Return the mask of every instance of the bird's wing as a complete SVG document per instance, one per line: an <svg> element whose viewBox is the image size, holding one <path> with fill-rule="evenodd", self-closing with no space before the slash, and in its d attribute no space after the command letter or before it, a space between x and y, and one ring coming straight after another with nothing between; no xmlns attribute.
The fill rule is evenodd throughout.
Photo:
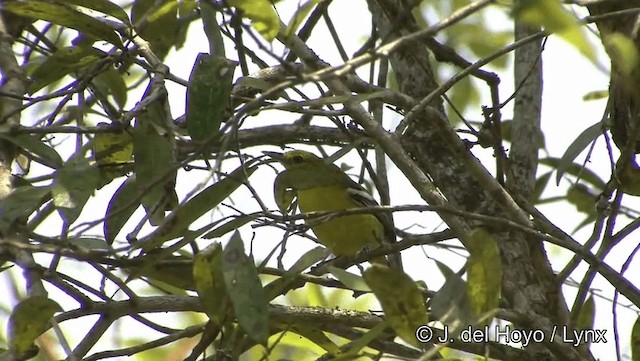
<svg viewBox="0 0 640 361"><path fill-rule="evenodd" d="M370 207L379 206L379 204L370 193L365 190L362 186L347 176L348 180L348 187L347 191L349 194L357 203L363 207ZM396 239L395 234L395 229L391 213L385 212L376 212L374 214L382 224L384 229L384 237L383 241L387 243L395 243ZM389 256L390 265L394 268L402 270L402 265L400 255L400 253L387 255Z"/></svg>

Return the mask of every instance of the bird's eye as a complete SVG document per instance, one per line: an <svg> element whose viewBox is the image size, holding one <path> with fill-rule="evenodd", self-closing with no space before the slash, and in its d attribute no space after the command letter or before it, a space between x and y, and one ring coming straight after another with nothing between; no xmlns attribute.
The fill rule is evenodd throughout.
<svg viewBox="0 0 640 361"><path fill-rule="evenodd" d="M292 162L295 163L300 163L304 162L304 160L303 156L299 155L296 155L292 157Z"/></svg>

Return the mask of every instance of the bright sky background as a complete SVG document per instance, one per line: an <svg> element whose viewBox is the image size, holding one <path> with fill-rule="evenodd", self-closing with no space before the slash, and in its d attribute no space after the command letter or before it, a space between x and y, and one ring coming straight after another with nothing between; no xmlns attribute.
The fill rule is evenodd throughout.
<svg viewBox="0 0 640 361"><path fill-rule="evenodd" d="M543 129L548 153L554 157L559 157L583 129L601 120L606 101L583 101L582 97L589 92L608 89L608 74L602 72L565 42L556 37L549 37L543 57L544 72L543 113ZM364 1L334 1L330 7L332 18L343 39L348 54L352 54L369 34L370 23L366 15L368 11ZM166 62L172 73L184 79L188 79L195 56L200 52L208 52L207 41L200 26L193 24L188 35L188 44L193 44L168 57ZM424 279L430 288L439 289L443 280L433 261L427 259L421 251L412 251L403 253L406 271L416 279ZM592 346L596 357L610 360L613 353L613 333L610 301L598 298L596 328L606 329L609 343ZM569 204L554 203L540 207L547 217L565 231L570 232L585 217ZM392 205L423 203L396 168L390 163ZM281 232L260 228L255 230L258 237L253 245L256 258L260 260L281 240ZM418 222L424 226L424 233L444 227L432 214L396 214L397 226L402 227ZM274 173L268 168L257 172L251 179L268 206L275 210L271 189ZM588 167L605 180L609 179L610 170L604 142L600 138ZM620 340L624 353L627 349L631 327L637 316L637 312L624 308L618 308ZM341 63L336 51L326 48L332 44L322 35L314 33L310 41L312 48L325 60L334 65ZM205 179L204 172L181 172L178 179L180 199ZM97 197L85 207L81 220L94 220L104 215L108 198ZM184 113L184 88L168 82L172 111L176 118ZM464 258L429 246L425 251L429 257L441 260L457 270L464 262ZM619 268L636 244L634 235L627 238L624 247L607 258L615 269ZM258 126L289 121L298 117L290 116L288 120L279 112L266 112L255 120L250 118L249 123ZM291 264L304 251L314 246L311 242L301 240L294 245L291 239L286 260ZM259 210L248 192L240 191L234 198L235 205L247 211ZM549 252L554 261L554 270L560 271L571 254L550 246ZM513 80L508 70L500 73L501 78L500 91L503 100L513 92ZM613 297L612 289L607 282L598 277L593 285L605 298ZM280 2L278 9L285 24L295 9L284 5L297 5L294 0ZM565 180L557 188L552 180L545 194L550 196L565 193L568 185ZM509 27L501 10L494 9L495 21L488 22L497 27ZM592 43L599 49L601 64L609 66L598 38L592 37ZM585 228L573 236L582 244L590 235L591 229ZM49 222L38 229L56 233L61 227L54 222ZM470 119L481 119L480 107L464 114ZM253 229L246 227L242 232L244 241L251 240ZM480 87L483 97L482 105L489 104L487 87ZM117 181L106 187L109 197L121 183ZM638 264L634 262L627 274L638 274ZM565 286L566 296L575 295L575 287ZM503 119L511 119L510 107L503 111ZM627 196L628 205L638 205L637 199ZM358 73L366 80L368 70L362 67ZM0 278L0 288L6 288L6 276ZM494 160L489 156L480 158L489 165ZM89 232L98 235L103 232L100 226ZM274 46L275 53L281 54L281 46ZM357 161L356 157L348 157L343 161ZM130 102L134 103L137 99L130 95ZM5 320L0 320L0 328L6 324ZM86 275L88 282L94 276ZM227 55L233 53L230 47ZM238 67L236 75L241 74Z"/></svg>

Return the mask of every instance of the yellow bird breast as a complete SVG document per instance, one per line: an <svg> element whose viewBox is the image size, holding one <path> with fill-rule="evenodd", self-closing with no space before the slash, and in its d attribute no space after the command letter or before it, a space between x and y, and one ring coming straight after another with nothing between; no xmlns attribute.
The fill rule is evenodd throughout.
<svg viewBox="0 0 640 361"><path fill-rule="evenodd" d="M336 256L351 256L362 250L364 246L369 245L374 246L380 243L383 236L383 226L376 216L369 214L358 214L326 219L315 219L310 221L310 226L319 241L333 252ZM358 207L349 194L339 187L317 187L310 189L297 191L298 204L301 212L328 211L335 211Z"/></svg>

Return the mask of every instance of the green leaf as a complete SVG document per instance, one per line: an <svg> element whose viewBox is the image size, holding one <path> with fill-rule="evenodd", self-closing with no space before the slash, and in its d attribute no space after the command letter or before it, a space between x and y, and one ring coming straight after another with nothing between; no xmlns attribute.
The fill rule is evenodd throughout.
<svg viewBox="0 0 640 361"><path fill-rule="evenodd" d="M17 218L27 217L33 213L37 208L41 206L45 198L50 192L50 187L41 187L23 186L14 189L7 197L0 201L0 233L6 233L6 232Z"/></svg>
<svg viewBox="0 0 640 361"><path fill-rule="evenodd" d="M159 1L153 0L137 0L133 3L132 10L132 23L137 27L139 35L144 39L149 42L153 51L160 59L164 59L175 43L178 26L177 12L180 1L170 0L163 0ZM143 20L147 22L141 27Z"/></svg>
<svg viewBox="0 0 640 361"><path fill-rule="evenodd" d="M456 276L457 274L445 264L438 261L436 261L436 264L438 268L445 278L446 279L448 279L450 277Z"/></svg>
<svg viewBox="0 0 640 361"><path fill-rule="evenodd" d="M135 201L136 197L138 194L138 189L135 183L135 176L132 176L124 181L116 191L109 202L105 215L105 220L103 230L106 241L111 245L124 225L130 218L140 204L140 201Z"/></svg>
<svg viewBox="0 0 640 361"><path fill-rule="evenodd" d="M140 193L144 195L141 202L149 216L152 225L157 225L164 219L165 211L172 209L177 203L177 197L175 193L175 182L177 170L173 167L172 147L167 131L163 129L164 119L171 119L171 115L166 113L165 103L167 98L161 97L147 105L146 111L140 113L136 119L133 133L134 139L134 153L136 181L135 183ZM147 88L143 98L151 96L151 89Z"/></svg>
<svg viewBox="0 0 640 361"><path fill-rule="evenodd" d="M230 221L203 235L202 238L205 239L219 238L230 232L238 229L243 226L249 222L258 218L258 216L254 215L243 215L237 217Z"/></svg>
<svg viewBox="0 0 640 361"><path fill-rule="evenodd" d="M201 2L200 10L204 31L208 39L209 45L209 54L224 58L226 53L223 38L221 33L220 26L217 22L215 9L208 2Z"/></svg>
<svg viewBox="0 0 640 361"><path fill-rule="evenodd" d="M191 290L196 291L195 282L193 276L194 259L190 257L167 255L161 252L157 253L148 253L131 260L135 264L124 266L123 270L130 275L130 278L145 277L155 285L164 289L168 288L167 286L173 287L176 294L184 294L184 290Z"/></svg>
<svg viewBox="0 0 640 361"><path fill-rule="evenodd" d="M105 239L96 237L69 237L67 240L68 243L90 250L94 250L107 251L111 250Z"/></svg>
<svg viewBox="0 0 640 361"><path fill-rule="evenodd" d="M502 274L499 249L495 238L487 231L483 228L476 228L471 233L470 241L466 246L472 245L467 248L470 254L467 264L467 289L471 308L477 318L486 318L488 313L493 312L498 309L501 294Z"/></svg>
<svg viewBox="0 0 640 361"><path fill-rule="evenodd" d="M113 29L103 22L82 13L76 10L70 5L63 2L27 0L19 1L4 2L2 7L4 11L8 11L15 14L35 19L43 20L69 28L74 29L83 34L97 39L106 41L122 49L122 44L120 39Z"/></svg>
<svg viewBox="0 0 640 361"><path fill-rule="evenodd" d="M573 229L571 233L574 234L578 231L584 227L588 226L591 227L595 221L597 217L596 211L592 213L587 215L584 220Z"/></svg>
<svg viewBox="0 0 640 361"><path fill-rule="evenodd" d="M328 251L323 247L317 247L309 251L299 258L297 262L279 278L266 285L264 288L268 300L271 300L282 294L283 291L305 270L328 256Z"/></svg>
<svg viewBox="0 0 640 361"><path fill-rule="evenodd" d="M382 306L386 319L399 337L410 344L420 348L420 342L416 339L415 334L417 328L428 323L428 317L426 311L425 300L416 283L406 273L381 265L375 264L363 272L363 278L374 293Z"/></svg>
<svg viewBox="0 0 640 361"><path fill-rule="evenodd" d="M11 350L15 351L18 356L22 355L26 353L31 349L36 338L50 328L49 322L52 316L57 312L61 312L62 308L54 301L45 297L35 296L21 301L13 310L9 318L8 325L8 330L9 346Z"/></svg>
<svg viewBox="0 0 640 361"><path fill-rule="evenodd" d="M558 185L567 168L580 153L584 150L600 136L603 134L603 125L601 122L597 122L584 130L571 144L567 149L561 158L557 168L556 181L556 185Z"/></svg>
<svg viewBox="0 0 640 361"><path fill-rule="evenodd" d="M328 269L331 274L335 277L348 288L354 291L367 292L371 291L371 288L367 284L363 278L357 275L351 273L339 268L332 266L331 265Z"/></svg>
<svg viewBox="0 0 640 361"><path fill-rule="evenodd" d="M124 107L127 101L128 93L126 82L124 81L123 76L115 69L110 67L96 76L92 81L93 85L106 96L112 96L121 110Z"/></svg>
<svg viewBox="0 0 640 361"><path fill-rule="evenodd" d="M460 52L459 47L467 46L477 58L482 58L490 56L500 49L509 44L513 38L513 30L502 30L492 29L491 36L482 37L478 37L477 34L482 31L486 31L488 25L486 21L477 17L478 21L458 23L455 29L451 29L452 33L455 32L455 35L451 35L457 40L452 45L447 38L447 44ZM492 65L503 70L507 65L508 61L508 57L501 57L492 61Z"/></svg>
<svg viewBox="0 0 640 361"><path fill-rule="evenodd" d="M171 222L167 222L157 229L156 229L151 237L156 238L144 247L144 249L154 248L165 241L172 239L180 235L196 220L206 213L216 207L240 186L257 168L257 166L246 168L243 165L235 170L226 177L208 187L189 200L183 205L176 209L175 213Z"/></svg>
<svg viewBox="0 0 640 361"><path fill-rule="evenodd" d="M242 10L244 16L250 19L254 28L268 41L272 41L277 36L280 29L280 20L276 11L272 3L268 0L229 0L228 4Z"/></svg>
<svg viewBox="0 0 640 361"><path fill-rule="evenodd" d="M533 195L532 193L531 198L532 199L534 204L537 204L541 197L545 189L548 184L552 174L552 172L547 172L537 178L535 183Z"/></svg>
<svg viewBox="0 0 640 361"><path fill-rule="evenodd" d="M173 183L167 182L164 187L156 192L153 192L142 197L142 205L150 218L149 223L154 226L160 226L165 219L165 213L177 207L179 203L177 193Z"/></svg>
<svg viewBox="0 0 640 361"><path fill-rule="evenodd" d="M77 219L90 196L92 196L98 185L99 181L99 172L95 167L89 166L85 161L84 164L70 164L57 171L55 175L53 185L51 189L53 201L66 224L71 224Z"/></svg>
<svg viewBox="0 0 640 361"><path fill-rule="evenodd" d="M221 326L226 320L227 311L230 305L223 274L223 268L222 263L223 251L222 247L219 243L215 242L199 252L194 256L193 273L193 277L199 298L205 312L214 324Z"/></svg>
<svg viewBox="0 0 640 361"><path fill-rule="evenodd" d="M445 283L432 299L430 303L432 317L449 326L450 333L454 336L467 326L472 325L476 322L476 318L473 314L469 300L466 282L443 263L436 261L438 267L445 277Z"/></svg>
<svg viewBox="0 0 640 361"><path fill-rule="evenodd" d="M179 18L183 20L187 19L191 17L195 11L197 11L199 4L200 6L199 1L195 0L185 0L179 2L178 12Z"/></svg>
<svg viewBox="0 0 640 361"><path fill-rule="evenodd" d="M609 91L607 90L598 90L594 91L591 91L586 93L582 98L583 101L588 101L605 99L610 96L609 95Z"/></svg>
<svg viewBox="0 0 640 361"><path fill-rule="evenodd" d="M52 148L45 144L45 142L29 134L8 135L0 134L0 137L18 146L28 152L36 155L40 163L52 168L55 169L62 167L63 163L62 159L55 149Z"/></svg>
<svg viewBox="0 0 640 361"><path fill-rule="evenodd" d="M303 4L298 6L296 11L291 20L287 26L285 33L286 39L295 34L295 33L311 11L323 0L308 0Z"/></svg>
<svg viewBox="0 0 640 361"><path fill-rule="evenodd" d="M44 62L34 69L30 76L31 82L27 90L32 95L44 87L51 84L67 75L78 72L82 69L95 63L103 57L103 53L92 47L86 46L72 46L58 49L55 53L45 58Z"/></svg>
<svg viewBox="0 0 640 361"><path fill-rule="evenodd" d="M574 205L579 212L585 213L589 215L595 214L596 210L597 195L592 192L585 186L581 184L576 184L569 188L567 195L567 199L570 203Z"/></svg>
<svg viewBox="0 0 640 361"><path fill-rule="evenodd" d="M347 345L348 351L342 353L337 357L331 359L334 361L346 361L351 360L358 359L358 353L368 345L368 344L377 339L383 339L388 336L383 333L389 325L390 321L386 320L383 322L379 323L370 329L366 332L360 337L354 340Z"/></svg>
<svg viewBox="0 0 640 361"><path fill-rule="evenodd" d="M153 123L158 122L166 117L161 101L154 101L148 106L146 111L143 112L137 117L134 132L134 156L136 168L137 181L140 189L145 190L150 187L162 177L168 175L172 168L171 159L171 149L167 134L160 134L158 128L160 128Z"/></svg>
<svg viewBox="0 0 640 361"><path fill-rule="evenodd" d="M580 164L575 163L571 163L567 165L566 164L564 172L591 184L596 189L600 190L604 190L606 184L597 174ZM557 169L562 161L557 158L542 158L539 162L543 164Z"/></svg>
<svg viewBox="0 0 640 361"><path fill-rule="evenodd" d="M237 63L225 58L199 53L191 73L186 101L187 105L186 118L188 133L194 141L205 141L213 138L219 134L220 124L229 112L230 102L230 95L232 87L234 70Z"/></svg>
<svg viewBox="0 0 640 361"><path fill-rule="evenodd" d="M616 168L616 171L619 183L619 188L626 193L632 195L636 196L640 196L640 168L636 162L635 158L631 158L627 164L621 164L620 161Z"/></svg>
<svg viewBox="0 0 640 361"><path fill-rule="evenodd" d="M328 352L331 356L336 356L341 354L340 348L319 328L313 325L299 324L292 325L283 325L282 328L286 328L293 332L306 338L315 344L321 347ZM331 360L336 360L336 358L331 358Z"/></svg>
<svg viewBox="0 0 640 361"><path fill-rule="evenodd" d="M640 361L640 317L638 317L635 322L632 329L631 336L631 340L630 345L632 357L632 361Z"/></svg>
<svg viewBox="0 0 640 361"><path fill-rule="evenodd" d="M581 52L585 56L596 64L596 55L593 47L588 40L581 26L575 16L565 9L560 1L556 0L529 0L520 2L519 7L514 10L514 16L533 26L541 26L548 32L557 34L562 38Z"/></svg>
<svg viewBox="0 0 640 361"><path fill-rule="evenodd" d="M244 245L239 233L236 231L223 251L223 274L227 292L232 302L238 323L251 339L265 346L269 336L268 313L268 302L252 257L248 257L244 252Z"/></svg>
<svg viewBox="0 0 640 361"><path fill-rule="evenodd" d="M576 324L576 330L592 330L594 325L595 311L595 303L592 295L590 295L581 307L579 315Z"/></svg>
<svg viewBox="0 0 640 361"><path fill-rule="evenodd" d="M130 25L129 17L125 11L121 7L114 3L108 0L64 0L69 3L85 7L89 9L95 10L111 16L121 21L126 25Z"/></svg>

